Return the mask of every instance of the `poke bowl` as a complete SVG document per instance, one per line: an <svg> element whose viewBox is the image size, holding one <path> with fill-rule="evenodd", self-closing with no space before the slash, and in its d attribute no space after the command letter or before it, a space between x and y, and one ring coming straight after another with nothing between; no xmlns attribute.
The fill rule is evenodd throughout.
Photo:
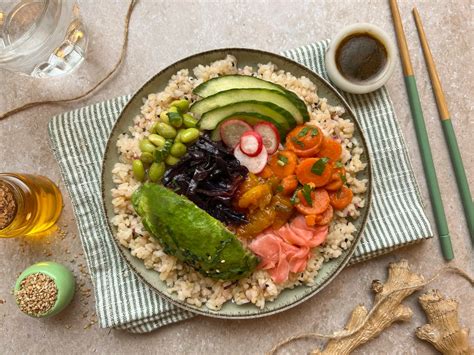
<svg viewBox="0 0 474 355"><path fill-rule="evenodd" d="M134 95L122 111L109 137L102 167L102 197L109 229L125 260L140 278L160 295L178 306L199 314L222 318L253 318L277 313L305 301L326 286L347 264L356 247L367 219L371 198L371 175L369 154L363 134L354 113L340 94L320 76L305 67L282 56L257 50L232 48L215 50L194 55L174 63L157 74Z"/></svg>

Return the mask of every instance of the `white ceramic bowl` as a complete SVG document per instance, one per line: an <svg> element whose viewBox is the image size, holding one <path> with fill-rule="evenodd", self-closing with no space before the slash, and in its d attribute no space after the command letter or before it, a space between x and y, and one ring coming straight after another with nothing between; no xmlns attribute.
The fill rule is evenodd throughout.
<svg viewBox="0 0 474 355"><path fill-rule="evenodd" d="M378 89L386 83L392 74L394 69L396 52L394 44L385 31L374 25L367 23L357 23L343 28L334 38L331 42L325 56L325 63L329 78L337 87L347 92L357 94L362 94L374 91ZM371 35L381 42L385 47L387 51L387 61L384 69L374 78L365 82L357 83L350 81L343 76L338 69L336 63L336 50L344 39L349 36L357 33L367 33Z"/></svg>

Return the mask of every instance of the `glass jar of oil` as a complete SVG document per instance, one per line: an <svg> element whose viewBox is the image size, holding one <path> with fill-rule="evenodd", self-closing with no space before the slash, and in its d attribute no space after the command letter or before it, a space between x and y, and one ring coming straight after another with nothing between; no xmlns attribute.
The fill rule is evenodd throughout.
<svg viewBox="0 0 474 355"><path fill-rule="evenodd" d="M41 235L49 229L53 227L58 219L62 210L62 198L61 193L57 186L50 180L46 177L26 174L8 173L0 173L0 236L5 238L29 235Z"/></svg>

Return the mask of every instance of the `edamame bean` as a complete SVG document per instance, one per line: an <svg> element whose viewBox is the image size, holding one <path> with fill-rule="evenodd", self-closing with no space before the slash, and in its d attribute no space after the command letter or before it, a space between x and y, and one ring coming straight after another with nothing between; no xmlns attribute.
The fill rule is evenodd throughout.
<svg viewBox="0 0 474 355"><path fill-rule="evenodd" d="M169 123L168 114L167 116L167 111L162 111L160 114L160 121L168 124ZM156 128L156 125L155 126Z"/></svg>
<svg viewBox="0 0 474 355"><path fill-rule="evenodd" d="M147 139L144 139L139 142L139 147L141 151L141 152L145 152L152 153L155 151L156 147Z"/></svg>
<svg viewBox="0 0 474 355"><path fill-rule="evenodd" d="M148 152L142 152L141 157L140 155L140 160L145 164L149 164L153 163L154 159L154 155Z"/></svg>
<svg viewBox="0 0 474 355"><path fill-rule="evenodd" d="M192 115L188 114L184 114L183 117L183 122L185 126L185 127L190 128L195 128L197 124L197 121Z"/></svg>
<svg viewBox="0 0 474 355"><path fill-rule="evenodd" d="M132 162L132 168L133 174L136 180L141 181L143 181L145 177L145 169L142 161L138 159L137 159Z"/></svg>
<svg viewBox="0 0 474 355"><path fill-rule="evenodd" d="M186 130L183 128L181 129L179 129L175 138L176 143L177 142L181 142L181 137L182 133Z"/></svg>
<svg viewBox="0 0 474 355"><path fill-rule="evenodd" d="M170 112L168 114L169 121L170 122L168 123L176 128L182 127L181 126L183 122L183 118L180 113Z"/></svg>
<svg viewBox="0 0 474 355"><path fill-rule="evenodd" d="M175 142L171 147L170 152L170 154L174 156L175 157L179 158L186 154L187 148L184 144L179 142Z"/></svg>
<svg viewBox="0 0 474 355"><path fill-rule="evenodd" d="M164 146L166 140L165 139L165 138L157 134L152 134L148 136L148 140L157 147L160 148Z"/></svg>
<svg viewBox="0 0 474 355"><path fill-rule="evenodd" d="M180 160L172 155L169 155L166 159L165 161L167 165L173 166L177 164L179 161Z"/></svg>
<svg viewBox="0 0 474 355"><path fill-rule="evenodd" d="M164 175L166 166L165 165L163 162L157 163L158 162L154 162L151 166L148 173L150 181L155 182L159 181L162 177Z"/></svg>
<svg viewBox="0 0 474 355"><path fill-rule="evenodd" d="M156 122L156 124L155 122L149 131L151 134L157 134L156 126L158 122Z"/></svg>
<svg viewBox="0 0 474 355"><path fill-rule="evenodd" d="M174 127L162 122L160 122L156 124L156 129L158 134L159 134L163 137L168 139L173 138L175 137L177 133Z"/></svg>
<svg viewBox="0 0 474 355"><path fill-rule="evenodd" d="M180 139L183 143L191 143L195 141L199 138L199 130L195 128L188 128L181 134Z"/></svg>
<svg viewBox="0 0 474 355"><path fill-rule="evenodd" d="M171 103L170 105L171 107L175 107L182 113L186 112L188 110L189 106L189 101L185 99L179 99L181 100L176 100Z"/></svg>

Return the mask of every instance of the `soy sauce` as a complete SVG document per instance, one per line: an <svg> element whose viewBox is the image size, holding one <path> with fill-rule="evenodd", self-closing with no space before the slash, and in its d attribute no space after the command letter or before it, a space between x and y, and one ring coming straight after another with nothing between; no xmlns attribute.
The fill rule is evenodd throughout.
<svg viewBox="0 0 474 355"><path fill-rule="evenodd" d="M382 72L386 65L387 61L387 51L384 45L375 37L367 33L357 33L349 36L342 40L336 51L336 65L341 74L348 80L354 82L366 82L377 77L378 74Z"/></svg>

